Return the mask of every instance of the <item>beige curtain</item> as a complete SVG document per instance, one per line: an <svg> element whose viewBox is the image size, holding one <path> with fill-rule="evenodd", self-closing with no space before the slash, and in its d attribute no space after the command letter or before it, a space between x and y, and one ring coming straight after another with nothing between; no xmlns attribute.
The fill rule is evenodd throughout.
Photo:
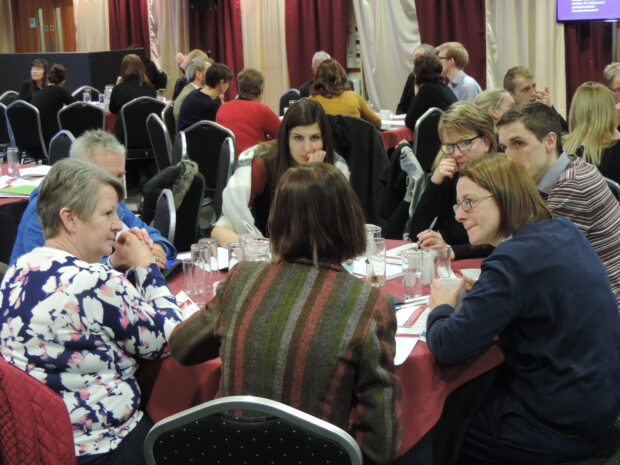
<svg viewBox="0 0 620 465"><path fill-rule="evenodd" d="M176 80L179 76L175 55L179 51L185 54L189 51L189 35L186 26L189 22L189 2L182 0L148 0L149 22L149 31L151 58L156 65L168 73L167 96L171 98Z"/></svg>
<svg viewBox="0 0 620 465"><path fill-rule="evenodd" d="M415 47L420 44L420 38L414 1L396 1L353 0L353 4L356 22L359 32L361 55L366 89L369 99L377 109L388 109L395 111L408 75L412 70L412 61L411 56Z"/></svg>
<svg viewBox="0 0 620 465"><path fill-rule="evenodd" d="M0 53L14 53L15 49L13 33L11 0L0 0Z"/></svg>
<svg viewBox="0 0 620 465"><path fill-rule="evenodd" d="M76 28L76 51L80 52L101 51L105 51L110 50L109 35L109 25L108 0L73 0L75 24Z"/></svg>
<svg viewBox="0 0 620 465"><path fill-rule="evenodd" d="M564 30L562 23L556 23L556 0L486 0L487 30L487 88L497 88L502 87L504 73L512 66L521 65L527 67L535 74L537 88L549 87L552 104L562 115L566 117L566 86L565 63Z"/></svg>
<svg viewBox="0 0 620 465"><path fill-rule="evenodd" d="M244 67L249 68L254 68L262 72L266 79L263 103L269 106L277 114L279 110L279 100L282 93L289 89L289 78L288 74L285 29L285 11L284 0L241 0L243 49Z"/></svg>

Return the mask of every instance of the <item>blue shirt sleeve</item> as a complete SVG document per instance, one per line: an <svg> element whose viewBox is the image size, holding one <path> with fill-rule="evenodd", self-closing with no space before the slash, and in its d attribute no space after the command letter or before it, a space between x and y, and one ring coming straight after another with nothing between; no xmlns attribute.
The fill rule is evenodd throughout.
<svg viewBox="0 0 620 465"><path fill-rule="evenodd" d="M22 216L18 229L17 236L12 251L10 259L10 264L12 264L22 255L44 244L44 236L39 221L37 211L38 187L31 193L28 205Z"/></svg>
<svg viewBox="0 0 620 465"><path fill-rule="evenodd" d="M177 250L168 240L164 238L158 230L148 225L135 216L127 207L124 202L120 202L118 206L118 215L122 222L130 229L134 227L143 228L149 233L149 235L154 242L160 244L166 252L168 260L173 260L176 258Z"/></svg>

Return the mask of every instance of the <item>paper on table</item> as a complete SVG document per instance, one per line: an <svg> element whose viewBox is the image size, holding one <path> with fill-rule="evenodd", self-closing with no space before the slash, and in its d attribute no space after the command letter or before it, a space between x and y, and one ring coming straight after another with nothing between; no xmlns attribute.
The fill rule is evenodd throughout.
<svg viewBox="0 0 620 465"><path fill-rule="evenodd" d="M430 310L426 304L418 305L409 305L405 304L396 312L396 316L398 324L396 335L396 342L395 365L400 365L406 360L419 340L424 340L427 318Z"/></svg>
<svg viewBox="0 0 620 465"><path fill-rule="evenodd" d="M394 115L393 118L395 120L404 120L406 118L406 114L396 114L398 115Z"/></svg>
<svg viewBox="0 0 620 465"><path fill-rule="evenodd" d="M402 268L400 264L397 266L386 261L386 280L394 279L402 276ZM353 274L365 277L366 275L366 257L362 257L354 260L353 265Z"/></svg>
<svg viewBox="0 0 620 465"><path fill-rule="evenodd" d="M396 265L401 265L402 263L401 259L401 255L403 251L409 249L414 248L418 245L415 243L408 243L403 245L386 251L386 263Z"/></svg>
<svg viewBox="0 0 620 465"><path fill-rule="evenodd" d="M20 175L28 177L28 176L35 177L45 177L49 172L52 166L48 165L36 165L34 166L20 169Z"/></svg>
<svg viewBox="0 0 620 465"><path fill-rule="evenodd" d="M478 280L480 275L481 271L480 269L461 269L460 271L463 276L476 280Z"/></svg>
<svg viewBox="0 0 620 465"><path fill-rule="evenodd" d="M219 270L228 269L228 251L226 248L218 247L217 250L218 256L217 263L219 267ZM185 252L177 254L177 260L191 259L191 252ZM212 266L215 266L215 262L212 257Z"/></svg>
<svg viewBox="0 0 620 465"><path fill-rule="evenodd" d="M178 306L181 310L183 319L188 319L192 315L198 311L199 311L199 308L184 291L180 291L175 297Z"/></svg>

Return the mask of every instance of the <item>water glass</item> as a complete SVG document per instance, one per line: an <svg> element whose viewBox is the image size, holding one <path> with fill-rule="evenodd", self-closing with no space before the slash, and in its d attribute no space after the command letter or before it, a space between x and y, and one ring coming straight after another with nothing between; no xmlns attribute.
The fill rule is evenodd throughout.
<svg viewBox="0 0 620 465"><path fill-rule="evenodd" d="M453 276L451 268L451 246L447 245L439 246L425 248L431 253L431 264L432 262L430 280L437 278L439 279L444 278L449 278Z"/></svg>
<svg viewBox="0 0 620 465"><path fill-rule="evenodd" d="M108 102L109 102L114 85L106 85L104 91L105 101Z"/></svg>
<svg viewBox="0 0 620 465"><path fill-rule="evenodd" d="M429 268L430 262L430 255L428 251L423 249L407 249L402 254L403 286L403 300L419 297L423 295L423 273L425 268Z"/></svg>
<svg viewBox="0 0 620 465"><path fill-rule="evenodd" d="M91 101L91 94L90 90L85 90L82 95L83 97L83 102L90 103Z"/></svg>
<svg viewBox="0 0 620 465"><path fill-rule="evenodd" d="M105 95L103 94L99 94L99 98L98 101L99 105L105 105Z"/></svg>
<svg viewBox="0 0 620 465"><path fill-rule="evenodd" d="M198 304L207 303L209 295L208 272L204 266L204 262L191 258L182 260L183 270L184 290L193 302Z"/></svg>
<svg viewBox="0 0 620 465"><path fill-rule="evenodd" d="M373 286L378 287L386 286L386 240L383 238L369 238L368 241L366 255L366 270L367 282Z"/></svg>
<svg viewBox="0 0 620 465"><path fill-rule="evenodd" d="M19 166L20 162L19 150L15 147L9 147L7 150L8 175L14 177L20 177L20 168Z"/></svg>
<svg viewBox="0 0 620 465"><path fill-rule="evenodd" d="M201 265L207 272L211 273L211 249L209 245L205 244L198 243L191 245L191 255L192 261Z"/></svg>
<svg viewBox="0 0 620 465"><path fill-rule="evenodd" d="M368 240L381 238L381 233L382 231L380 226L372 224L366 224L365 226L367 238Z"/></svg>
<svg viewBox="0 0 620 465"><path fill-rule="evenodd" d="M271 261L271 257L270 242L268 238L260 237L246 238L242 243L245 261L262 261L267 262Z"/></svg>
<svg viewBox="0 0 620 465"><path fill-rule="evenodd" d="M243 249L240 243L236 242L228 243L228 268L229 272L237 263L244 261L244 256Z"/></svg>
<svg viewBox="0 0 620 465"><path fill-rule="evenodd" d="M209 248L210 253L211 269L212 271L219 272L218 253L217 241L212 238L203 238L199 240L198 244L203 245Z"/></svg>
<svg viewBox="0 0 620 465"><path fill-rule="evenodd" d="M161 88L163 89L157 89L157 99L161 101L165 102L166 99L165 94L165 89Z"/></svg>

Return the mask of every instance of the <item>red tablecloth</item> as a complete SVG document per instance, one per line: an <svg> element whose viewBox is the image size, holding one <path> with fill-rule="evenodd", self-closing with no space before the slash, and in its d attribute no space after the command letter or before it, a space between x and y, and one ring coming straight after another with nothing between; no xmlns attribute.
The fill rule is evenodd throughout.
<svg viewBox="0 0 620 465"><path fill-rule="evenodd" d="M504 356L497 345L492 346L470 365L458 367L443 367L438 365L425 343L419 342L405 363L397 367L396 371L403 383L402 423L404 432L402 452L407 451L435 425L441 414L446 397L455 389L503 362ZM151 388L146 410L155 422L180 411L214 398L218 392L221 360L217 359L193 366L182 366L170 357L159 364L149 364L140 376L141 385ZM400 299L402 295L401 279L390 280L383 290ZM453 263L453 269L474 268L479 267L481 260L464 260ZM181 288L183 280L179 277L171 283L172 292L178 292ZM405 242L399 241L387 241L390 249ZM144 378L151 378L146 383Z"/></svg>
<svg viewBox="0 0 620 465"><path fill-rule="evenodd" d="M410 129L404 126L393 126L391 129L379 131L383 141L385 149L388 150L397 146L399 142L404 139L410 142L413 140L413 135Z"/></svg>

